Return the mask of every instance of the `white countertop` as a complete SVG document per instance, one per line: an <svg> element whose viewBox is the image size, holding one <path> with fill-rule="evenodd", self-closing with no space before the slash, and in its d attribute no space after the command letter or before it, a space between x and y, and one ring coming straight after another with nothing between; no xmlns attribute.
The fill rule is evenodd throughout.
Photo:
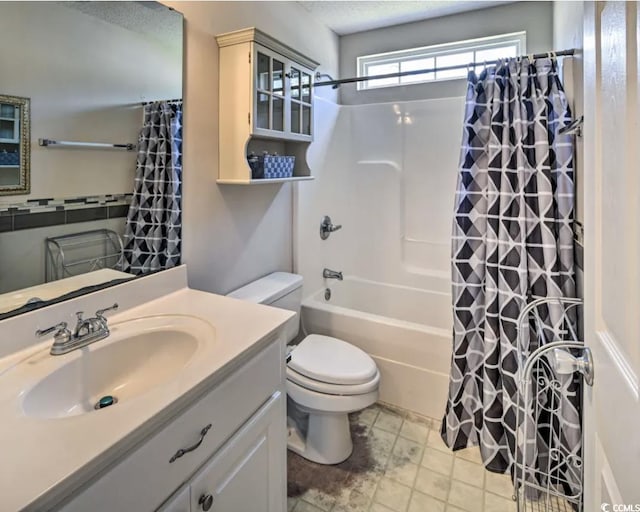
<svg viewBox="0 0 640 512"><path fill-rule="evenodd" d="M136 277L130 274L112 269L101 269L98 270L22 289L0 294L0 313L8 312L26 305L29 300L38 299L42 301L47 301L63 295L70 292L86 287L109 282L118 279L132 279Z"/></svg>
<svg viewBox="0 0 640 512"><path fill-rule="evenodd" d="M107 465L113 463L170 418L173 414L228 374L230 368L245 360L262 347L267 338L293 316L292 312L258 305L185 288L109 317L112 324L130 319L163 314L191 315L209 322L216 329L216 342L176 378L143 395L122 402L115 407L92 413L63 418L45 419L26 416L22 410L20 392L12 382L12 364L31 355L30 360L47 357L52 340L0 359L0 368L6 368L0 375L0 437L2 460L0 467L0 509L4 512L26 509L42 510L87 482ZM57 357L63 359L73 353Z"/></svg>

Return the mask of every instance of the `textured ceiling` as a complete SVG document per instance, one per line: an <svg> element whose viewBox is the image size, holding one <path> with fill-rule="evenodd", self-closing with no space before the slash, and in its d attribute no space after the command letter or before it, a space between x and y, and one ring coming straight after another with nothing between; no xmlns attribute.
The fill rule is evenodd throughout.
<svg viewBox="0 0 640 512"><path fill-rule="evenodd" d="M182 15L157 2L151 1L61 1L57 4L77 10L107 22L144 35L169 48L182 52Z"/></svg>
<svg viewBox="0 0 640 512"><path fill-rule="evenodd" d="M395 0L379 1L362 0L350 1L314 1L300 0L299 4L339 35L343 35L378 28L468 11L476 10L506 3L513 3L509 0L450 0L440 1Z"/></svg>

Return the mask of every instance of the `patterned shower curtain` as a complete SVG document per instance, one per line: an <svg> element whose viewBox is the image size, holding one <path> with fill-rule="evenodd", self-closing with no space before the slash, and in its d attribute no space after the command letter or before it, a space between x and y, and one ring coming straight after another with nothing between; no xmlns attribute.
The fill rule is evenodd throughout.
<svg viewBox="0 0 640 512"><path fill-rule="evenodd" d="M472 71L469 76L461 157L455 204L452 243L454 334L449 393L441 434L446 444L454 450L479 445L484 465L493 472L511 472L514 466L517 401L517 373L523 361L517 350L517 318L523 306L535 299L545 297L575 297L573 239L574 186L572 136L558 135L558 129L570 123L571 115L554 59L531 60L523 58L505 61L482 72L479 77ZM567 450L575 454L581 450L579 384L569 381L570 392L563 399L562 408L568 412L562 417L573 434L568 437L557 431L552 434L568 443ZM538 425L538 442L549 437L549 428L558 430L563 425L549 423L545 418L526 418ZM549 308L543 312L552 332L561 319ZM530 351L537 347L536 336L525 332Z"/></svg>
<svg viewBox="0 0 640 512"><path fill-rule="evenodd" d="M161 101L145 105L143 126L138 139L138 152L133 196L127 217L124 235L124 257L123 270L136 275L179 265L181 257L182 129L182 103Z"/></svg>

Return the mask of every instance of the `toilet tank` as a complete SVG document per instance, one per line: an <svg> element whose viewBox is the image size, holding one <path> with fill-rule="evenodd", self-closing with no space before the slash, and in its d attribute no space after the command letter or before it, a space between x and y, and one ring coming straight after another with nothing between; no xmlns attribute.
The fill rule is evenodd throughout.
<svg viewBox="0 0 640 512"><path fill-rule="evenodd" d="M299 332L301 303L302 299L302 276L295 274L283 272L275 272L250 283L226 295L238 299L271 306L292 311L296 313L296 317L291 320L285 328L286 339L287 343L293 341Z"/></svg>

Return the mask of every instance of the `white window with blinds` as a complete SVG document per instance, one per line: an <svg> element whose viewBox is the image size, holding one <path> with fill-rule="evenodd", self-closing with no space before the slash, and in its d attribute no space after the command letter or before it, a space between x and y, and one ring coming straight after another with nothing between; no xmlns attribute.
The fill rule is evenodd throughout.
<svg viewBox="0 0 640 512"><path fill-rule="evenodd" d="M503 58L515 57L526 53L526 32L513 33L437 45L362 56L357 58L358 77L379 75L409 71L416 71L424 69L435 69L435 71L398 77L392 77L358 82L358 90L365 90L386 87L402 86L412 84L466 78L469 65L474 67L477 73L485 67L485 63ZM453 66L463 66L456 69L441 69Z"/></svg>

